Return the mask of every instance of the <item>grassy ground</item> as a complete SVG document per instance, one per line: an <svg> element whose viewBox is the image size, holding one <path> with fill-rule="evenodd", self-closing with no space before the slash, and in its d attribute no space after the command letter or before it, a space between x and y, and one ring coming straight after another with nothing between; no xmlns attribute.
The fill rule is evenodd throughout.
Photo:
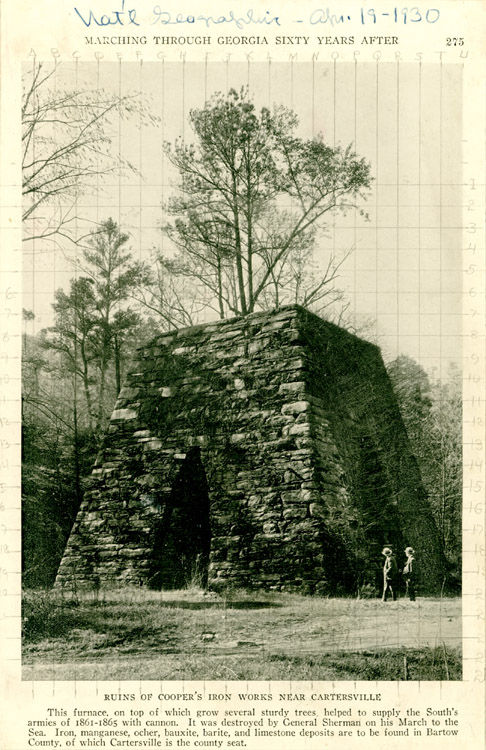
<svg viewBox="0 0 486 750"><path fill-rule="evenodd" d="M180 591L153 592L140 589L123 589L79 596L76 601L51 592L25 592L23 603L23 680L122 680L126 679L163 680L454 680L461 679L461 604L459 599L420 599L414 603L404 599L384 604L376 599L329 599L286 594L252 594L241 592L221 596L196 589Z"/></svg>

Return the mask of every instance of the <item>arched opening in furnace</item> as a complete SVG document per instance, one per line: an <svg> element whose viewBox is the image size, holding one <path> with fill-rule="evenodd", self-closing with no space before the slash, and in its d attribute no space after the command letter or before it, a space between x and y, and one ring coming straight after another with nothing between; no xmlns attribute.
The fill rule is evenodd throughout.
<svg viewBox="0 0 486 750"><path fill-rule="evenodd" d="M175 459L181 462L173 483L170 500L156 525L154 537L151 583L152 587L160 589L176 589L194 585L205 586L207 583L209 558L211 542L210 513L208 487L206 476L201 460L199 448L192 448L185 454Z"/></svg>

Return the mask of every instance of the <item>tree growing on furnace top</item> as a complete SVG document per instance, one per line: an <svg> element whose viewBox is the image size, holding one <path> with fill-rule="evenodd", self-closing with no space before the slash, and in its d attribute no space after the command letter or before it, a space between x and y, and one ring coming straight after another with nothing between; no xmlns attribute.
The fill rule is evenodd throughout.
<svg viewBox="0 0 486 750"><path fill-rule="evenodd" d="M331 295L339 264L333 256L317 276L312 270L312 257L317 236L332 213L357 209L371 185L370 165L349 147L325 145L321 135L307 141L295 135L298 124L297 114L281 105L272 111L265 107L258 111L243 88L240 93L230 89L227 95L216 93L202 109L191 109L190 120L195 139L189 144L180 138L173 144L166 144L166 153L178 172L177 192L169 202L168 209L174 220L162 227L179 252L171 262L171 272L197 281L222 318L228 313L245 315L257 309L295 302L310 306Z"/></svg>

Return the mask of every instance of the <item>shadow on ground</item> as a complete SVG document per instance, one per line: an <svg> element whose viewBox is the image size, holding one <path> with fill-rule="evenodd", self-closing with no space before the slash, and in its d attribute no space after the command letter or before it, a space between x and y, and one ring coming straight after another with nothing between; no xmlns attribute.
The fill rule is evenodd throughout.
<svg viewBox="0 0 486 750"><path fill-rule="evenodd" d="M281 608L283 605L279 603L259 601L237 601L233 602L215 601L209 601L195 602L176 600L165 600L157 603L157 607L166 608L171 608L195 610L215 609L224 610L230 609L237 610L250 610L276 608Z"/></svg>

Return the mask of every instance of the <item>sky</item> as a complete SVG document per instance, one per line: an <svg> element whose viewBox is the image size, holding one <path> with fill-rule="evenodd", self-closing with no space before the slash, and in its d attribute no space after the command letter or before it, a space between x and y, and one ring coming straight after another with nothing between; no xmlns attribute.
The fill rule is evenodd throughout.
<svg viewBox="0 0 486 750"><path fill-rule="evenodd" d="M140 91L157 121L140 120L139 116L113 123L112 148L135 165L138 171L112 177L78 199L79 232L111 216L129 235L133 255L145 260L153 247L167 250L160 226L164 218L163 206L173 191L174 176L163 152L164 141L172 142L179 136L192 140L188 117L191 108L200 108L214 92L247 86L257 107L283 105L294 109L299 118L299 136L309 139L321 132L329 145L352 145L356 153L370 161L374 184L364 205L367 220L355 211L330 217L328 231L316 244L316 260L325 268L330 251L339 257L354 248L341 268L337 284L349 298L351 319L358 324L371 320L373 333L387 361L404 353L441 377L446 377L451 361L460 365L462 318L462 67L456 64L317 62L161 62L119 62L61 63L53 81L55 86L125 93ZM35 312L32 332L52 323L53 291L68 284L73 274L60 249L41 241L24 243L24 307Z"/></svg>

